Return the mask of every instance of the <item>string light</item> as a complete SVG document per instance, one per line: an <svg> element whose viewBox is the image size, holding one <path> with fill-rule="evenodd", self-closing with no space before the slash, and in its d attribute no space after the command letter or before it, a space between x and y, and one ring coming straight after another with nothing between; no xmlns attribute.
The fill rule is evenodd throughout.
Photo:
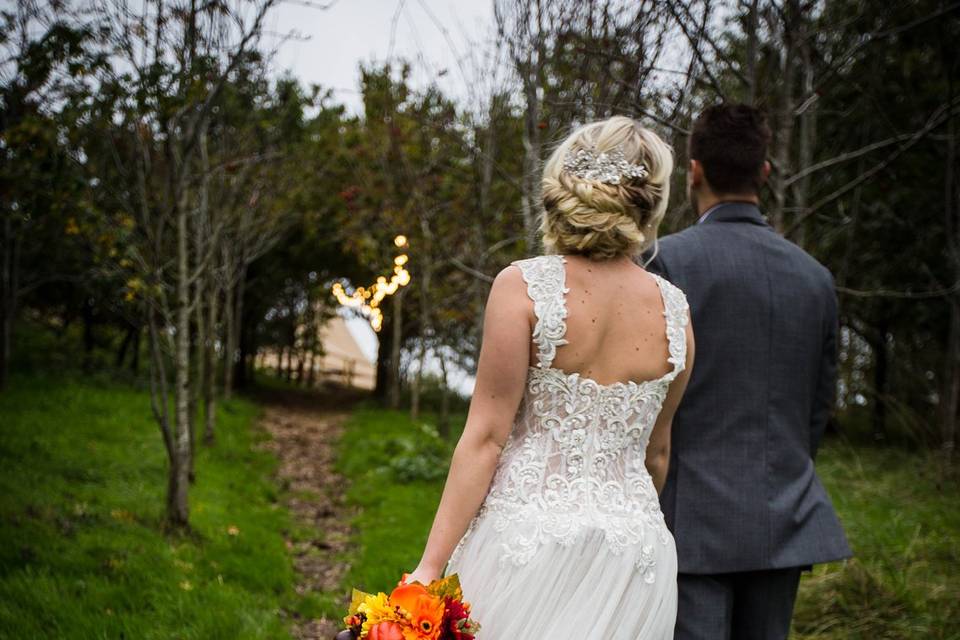
<svg viewBox="0 0 960 640"><path fill-rule="evenodd" d="M387 297L393 295L401 288L409 284L411 277L405 266L409 260L409 256L405 253L401 253L394 258L393 272L389 280L384 276L379 276L370 287L359 287L349 294L341 282L332 284L332 292L339 304L349 307L359 309L362 314L367 317L373 329L378 333L382 327L383 315L379 308L381 302ZM394 238L395 246L400 249L409 249L407 237L403 235L399 235Z"/></svg>

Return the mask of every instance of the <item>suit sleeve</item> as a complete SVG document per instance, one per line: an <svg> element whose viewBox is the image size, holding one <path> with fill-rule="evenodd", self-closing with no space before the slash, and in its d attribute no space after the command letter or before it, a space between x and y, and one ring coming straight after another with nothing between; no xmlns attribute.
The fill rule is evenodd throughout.
<svg viewBox="0 0 960 640"><path fill-rule="evenodd" d="M831 289L827 299L824 317L824 337L814 400L814 405L811 414L811 458L815 458L829 419L835 405L837 374L837 340L839 323L836 296L831 276L830 283Z"/></svg>

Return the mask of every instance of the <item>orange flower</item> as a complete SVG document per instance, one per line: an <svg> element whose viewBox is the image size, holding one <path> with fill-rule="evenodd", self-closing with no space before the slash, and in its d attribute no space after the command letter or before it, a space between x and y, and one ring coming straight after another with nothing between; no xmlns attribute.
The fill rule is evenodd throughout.
<svg viewBox="0 0 960 640"><path fill-rule="evenodd" d="M371 627L367 636L367 640L404 640L404 633L401 626L397 622L391 621L383 621Z"/></svg>
<svg viewBox="0 0 960 640"><path fill-rule="evenodd" d="M390 601L392 605L399 606L410 615L410 628L403 628L404 640L435 640L440 636L445 609L443 600L429 594L424 586L418 583L400 585L390 594Z"/></svg>
<svg viewBox="0 0 960 640"><path fill-rule="evenodd" d="M417 582L412 583L401 583L393 590L389 597L390 604L399 606L411 613L416 606L418 598L422 596L429 595L425 587Z"/></svg>

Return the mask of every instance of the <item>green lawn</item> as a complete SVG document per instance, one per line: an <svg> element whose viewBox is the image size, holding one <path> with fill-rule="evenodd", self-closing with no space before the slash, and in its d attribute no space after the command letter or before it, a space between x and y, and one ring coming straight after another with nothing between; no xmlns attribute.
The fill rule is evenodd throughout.
<svg viewBox="0 0 960 640"><path fill-rule="evenodd" d="M858 558L850 562L820 566L804 577L796 611L793 637L797 640L960 639L960 486L937 489L937 474L928 456L891 450L860 449L832 441L826 445L819 460L820 473L837 506ZM353 481L348 495L350 503L363 508L356 521L355 551L342 593L329 594L323 612L332 617L342 615L342 597L350 585L369 590L390 589L402 572L411 570L418 560L442 489L443 477L424 479L424 469L410 465L411 451L423 449L436 466L449 455L449 446L439 445L429 426L415 426L404 413L366 409L356 412L349 423L341 446L340 469Z"/></svg>
<svg viewBox="0 0 960 640"><path fill-rule="evenodd" d="M817 466L840 514L857 557L846 563L821 566L803 580L795 617L796 639L902 640L913 639L960 640L960 485L954 480L941 487L938 466L932 455L892 450L864 449L833 443L821 455Z"/></svg>
<svg viewBox="0 0 960 640"><path fill-rule="evenodd" d="M162 528L166 461L159 432L151 416L147 393L122 386L49 377L18 377L0 400L0 638L152 639L289 638L279 607L293 602L294 573L281 533L290 526L288 514L276 504L277 492L271 478L274 459L254 446L260 436L251 426L257 408L244 400L231 403L221 411L219 441L213 449L201 448L191 499L193 534L171 537Z"/></svg>

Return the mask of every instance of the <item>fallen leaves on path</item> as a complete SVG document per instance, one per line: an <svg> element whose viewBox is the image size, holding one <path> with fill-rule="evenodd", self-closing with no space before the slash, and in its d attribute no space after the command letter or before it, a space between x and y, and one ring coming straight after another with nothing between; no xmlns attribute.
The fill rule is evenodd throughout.
<svg viewBox="0 0 960 640"><path fill-rule="evenodd" d="M297 593L334 591L341 587L343 577L349 567L344 557L349 545L351 515L343 501L344 479L336 473L336 445L342 433L343 423L349 414L350 402L338 395L337 399L307 392L275 392L261 398L265 411L261 424L272 437L265 445L279 460L278 477L286 489L284 502L294 515L300 530L296 535L287 534L287 544L293 555L298 578ZM297 620L292 631L296 640L330 640L339 630L340 620Z"/></svg>

